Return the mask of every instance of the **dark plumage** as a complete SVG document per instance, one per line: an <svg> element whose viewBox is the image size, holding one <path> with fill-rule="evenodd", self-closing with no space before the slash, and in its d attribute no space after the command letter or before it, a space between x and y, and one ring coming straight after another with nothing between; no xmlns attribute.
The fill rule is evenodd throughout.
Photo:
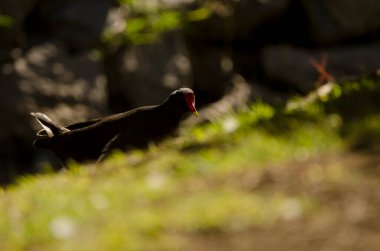
<svg viewBox="0 0 380 251"><path fill-rule="evenodd" d="M195 97L193 91L188 88L182 88L172 93L161 105L140 107L129 111L101 118L64 126L58 125L45 115L41 113L31 113L44 128L37 133L38 138L34 142L34 147L50 150L63 160L69 159L73 159L79 162L90 160L100 160L113 149L121 149L140 148L145 146L152 141L157 141L176 130L180 121L189 111L198 116L195 106Z"/></svg>

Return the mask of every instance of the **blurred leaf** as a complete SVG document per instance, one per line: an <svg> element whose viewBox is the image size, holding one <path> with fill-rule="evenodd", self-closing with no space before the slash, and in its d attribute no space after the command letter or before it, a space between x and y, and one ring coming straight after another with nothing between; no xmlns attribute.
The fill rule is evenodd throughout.
<svg viewBox="0 0 380 251"><path fill-rule="evenodd" d="M118 3L121 5L131 5L135 3L137 1L135 0L117 0L117 4Z"/></svg>
<svg viewBox="0 0 380 251"><path fill-rule="evenodd" d="M181 22L181 16L179 12L175 11L164 11L163 13L159 15L158 19L153 22L152 24L152 28L153 32L165 32L165 31L174 29L180 26Z"/></svg>
<svg viewBox="0 0 380 251"><path fill-rule="evenodd" d="M128 35L132 35L134 34L142 31L148 27L148 22L146 18L142 17L140 18L138 18L128 19L125 32L126 32L127 37Z"/></svg>
<svg viewBox="0 0 380 251"><path fill-rule="evenodd" d="M192 22L199 21L206 19L211 16L212 11L208 8L201 8L191 11L189 11L186 16L188 21Z"/></svg>
<svg viewBox="0 0 380 251"><path fill-rule="evenodd" d="M186 22L199 21L208 18L211 14L211 10L206 1L200 8L190 11L186 11L174 9L170 9L165 3L157 1L141 0L142 1L132 0L116 0L120 5L127 10L128 14L126 18L126 27L122 34L105 29L102 36L105 45L116 46L120 46L125 43L146 44L155 42L162 33L175 29L182 28Z"/></svg>
<svg viewBox="0 0 380 251"><path fill-rule="evenodd" d="M12 26L14 22L14 19L12 17L5 15L0 15L0 27L4 27L8 28Z"/></svg>

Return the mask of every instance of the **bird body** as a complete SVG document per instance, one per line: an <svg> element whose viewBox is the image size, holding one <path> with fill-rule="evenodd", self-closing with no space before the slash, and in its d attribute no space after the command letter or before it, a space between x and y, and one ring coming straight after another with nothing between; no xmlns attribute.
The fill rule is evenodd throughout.
<svg viewBox="0 0 380 251"><path fill-rule="evenodd" d="M112 115L102 118L81 122L63 127L53 122L45 115L41 113L31 113L39 122L44 128L37 133L38 138L34 143L35 148L41 148L50 150L63 160L69 159L73 159L79 162L90 160L100 160L111 151L115 149L120 149L124 150L134 148L140 148L145 146L150 142L158 141L169 134L173 133L178 126L181 119L185 115L190 111L197 115L195 107L195 97L193 91L187 88L182 88L172 93L161 105L140 107L126 112Z"/></svg>

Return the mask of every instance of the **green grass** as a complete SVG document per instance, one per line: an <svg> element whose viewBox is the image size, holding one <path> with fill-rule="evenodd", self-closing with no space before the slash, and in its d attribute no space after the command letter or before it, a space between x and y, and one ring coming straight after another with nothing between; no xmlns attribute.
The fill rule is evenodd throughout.
<svg viewBox="0 0 380 251"><path fill-rule="evenodd" d="M321 201L302 189L293 190L283 189L267 180L269 169L274 166L285 166L289 163L302 163L312 159L343 152L355 144L355 138L365 134L371 139L379 136L380 129L379 116L375 111L362 116L354 116L346 112L346 97L367 90L364 84L357 90L339 86L326 98L321 98L291 111L281 107L275 108L259 102L242 111L227 115L218 121L195 127L181 129L179 137L166 141L159 145L152 145L145 151L136 151L128 153L115 153L110 159L98 166L81 166L73 164L68 171L23 177L14 185L0 191L0 250L180 250L184 242L184 235L194 233L208 234L213 233L236 233L259 228L267 228L283 221L306 218L317 213L321 206ZM309 170L310 180L332 184L339 183L344 174L341 166L333 166L326 171ZM379 89L371 89L371 95ZM370 145L376 141L365 141Z"/></svg>

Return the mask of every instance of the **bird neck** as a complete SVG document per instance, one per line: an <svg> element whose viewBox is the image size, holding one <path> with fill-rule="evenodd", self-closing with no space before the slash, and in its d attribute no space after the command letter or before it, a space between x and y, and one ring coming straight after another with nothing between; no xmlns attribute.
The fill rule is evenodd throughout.
<svg viewBox="0 0 380 251"><path fill-rule="evenodd" d="M178 104L171 102L171 100L167 99L160 105L155 108L160 110L162 114L167 114L172 118L176 120L179 120L186 114L187 110L188 109L184 109L184 107Z"/></svg>

